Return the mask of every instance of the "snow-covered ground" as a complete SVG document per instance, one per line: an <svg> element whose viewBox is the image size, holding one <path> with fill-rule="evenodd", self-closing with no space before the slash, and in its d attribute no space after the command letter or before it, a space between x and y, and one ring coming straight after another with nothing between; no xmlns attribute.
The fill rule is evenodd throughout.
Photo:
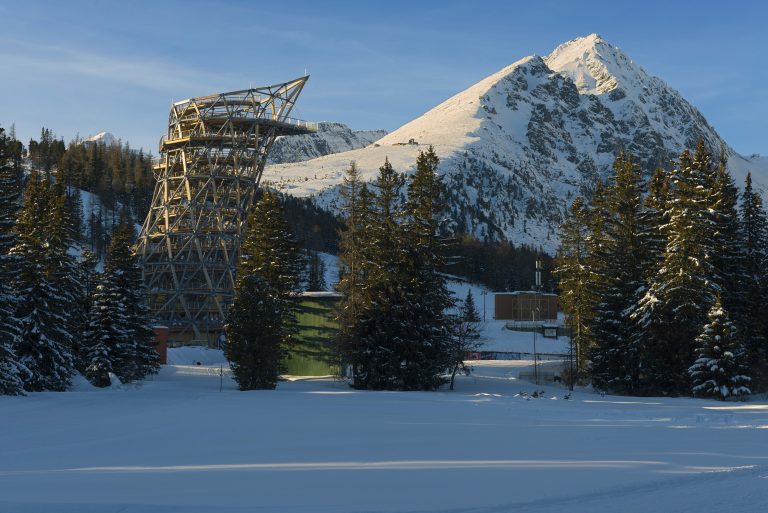
<svg viewBox="0 0 768 513"><path fill-rule="evenodd" d="M534 336L532 332L513 331L506 329L506 321L494 319L495 315L495 301L493 292L482 286L454 280L449 280L448 288L456 299L463 301L466 297L468 290L471 290L480 317L485 319L480 326L480 350L489 352L534 354ZM569 338L561 336L555 339L544 338L540 335L535 338L536 353L566 355L569 351Z"/></svg>
<svg viewBox="0 0 768 513"><path fill-rule="evenodd" d="M218 366L172 365L141 386L96 390L83 385L69 393L40 393L20 398L0 396L0 512L88 513L251 512L571 512L763 512L768 499L768 401L731 404L689 399L605 397L581 390L565 401L565 390L556 386L537 387L514 377L531 362L479 362L472 377L459 377L456 390L430 393L359 392L331 379L310 379L282 382L276 391L239 392L227 377L220 393ZM537 389L544 390L544 398L525 398Z"/></svg>

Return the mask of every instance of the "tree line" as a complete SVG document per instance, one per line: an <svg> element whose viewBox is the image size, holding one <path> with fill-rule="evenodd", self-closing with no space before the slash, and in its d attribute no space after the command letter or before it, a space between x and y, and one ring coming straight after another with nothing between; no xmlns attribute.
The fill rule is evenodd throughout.
<svg viewBox="0 0 768 513"><path fill-rule="evenodd" d="M141 224L150 207L155 183L151 166L151 155L134 149L120 141L113 144L76 139L67 144L56 136L52 130L44 127L38 140L30 139L26 147L16 139L12 129L9 139L9 158L19 170L24 159L45 177L55 176L65 183L67 217L70 228L77 241L86 246L101 260L106 253L113 231L121 219L130 216L134 223ZM554 290L554 281L545 270L550 268L551 257L539 249L514 245L508 242L487 240L482 241L467 233L457 233L449 240L451 256L445 260L443 271L498 291L521 290L530 288L535 260L545 260L543 281L545 290ZM307 251L309 272L316 276L320 262L317 258L317 252L338 253L343 220L334 214L319 208L308 199L281 195L281 204L288 223L298 242ZM81 191L91 192L99 201L84 204Z"/></svg>
<svg viewBox="0 0 768 513"><path fill-rule="evenodd" d="M31 139L26 149L26 154L33 166L47 177L55 169L59 170L62 179L67 187L79 189L93 193L98 196L106 209L118 212L122 209L126 209L134 221L142 222L150 206L154 185L154 179L152 171L151 155L145 153L141 150L135 150L121 141L110 144L100 141L90 141L77 138L65 145L63 141L57 138L50 129L42 128L40 140Z"/></svg>
<svg viewBox="0 0 768 513"><path fill-rule="evenodd" d="M343 189L345 220L340 236L339 281L335 286L343 295L336 314L340 329L335 344L336 362L341 369L349 369L352 386L359 389L432 390L454 379L457 372L466 371L464 356L477 346L479 318L471 294L458 305L446 287L446 277L441 271L445 261L446 243L440 232L444 209L442 184L436 172L438 160L432 148L418 156L415 174L408 178L394 170L388 160L381 168L377 179L370 187L361 181L354 163L347 169ZM281 371L280 364L296 333L295 315L301 284L298 278L304 263L277 195L264 191L250 216L244 236L233 305L227 318L225 354L231 363L234 377L241 389L275 388ZM407 200L401 194L407 187Z"/></svg>
<svg viewBox="0 0 768 513"><path fill-rule="evenodd" d="M559 282L561 304L571 323L577 379L603 390L630 395L690 395L733 400L768 387L768 273L768 227L760 194L753 189L750 174L740 195L728 171L724 154L718 159L700 142L694 151L685 150L669 170L657 169L646 183L633 156L620 153L606 182L599 181L590 201L578 196L570 207L560 233L561 243L556 260L554 273Z"/></svg>
<svg viewBox="0 0 768 513"><path fill-rule="evenodd" d="M159 357L151 346L152 332L141 281L141 270L131 248L133 229L129 219L124 219L110 245L102 273L96 272L97 258L85 250L79 257L73 254L79 247L70 229L67 217L65 183L61 180L53 180L34 168L26 180L14 161L14 142L0 127L0 394L18 395L30 391L63 391L69 387L76 372L80 372L98 387L110 384L112 373L125 382L140 380L159 369Z"/></svg>

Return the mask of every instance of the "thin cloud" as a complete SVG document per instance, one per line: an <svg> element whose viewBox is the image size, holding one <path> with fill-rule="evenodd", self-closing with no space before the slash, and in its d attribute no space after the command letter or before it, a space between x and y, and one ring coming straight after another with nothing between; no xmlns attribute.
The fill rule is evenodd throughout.
<svg viewBox="0 0 768 513"><path fill-rule="evenodd" d="M177 65L148 59L139 59L117 55L109 56L86 51L51 45L35 45L14 41L4 41L0 48L4 48L0 56L6 72L10 72L14 69L31 69L42 71L47 75L56 76L60 74L66 74L128 84L165 92L176 92L190 90L193 84L195 90L214 90L214 83L220 83L222 79L215 80L200 71L183 68Z"/></svg>

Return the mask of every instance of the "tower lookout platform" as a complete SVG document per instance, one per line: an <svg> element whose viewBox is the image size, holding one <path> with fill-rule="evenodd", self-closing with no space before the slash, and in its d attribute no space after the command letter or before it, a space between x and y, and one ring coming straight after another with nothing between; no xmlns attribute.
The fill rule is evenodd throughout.
<svg viewBox="0 0 768 513"><path fill-rule="evenodd" d="M188 99L171 104L167 133L160 140L160 158L154 166L156 183L151 207L139 235L137 247L143 266L144 281L148 289L150 306L156 321L169 326L169 343L215 345L222 330L228 306L232 303L236 269L240 251L241 233L254 200L268 154L276 137L317 132L317 124L288 117L308 78L305 76L286 83Z"/></svg>

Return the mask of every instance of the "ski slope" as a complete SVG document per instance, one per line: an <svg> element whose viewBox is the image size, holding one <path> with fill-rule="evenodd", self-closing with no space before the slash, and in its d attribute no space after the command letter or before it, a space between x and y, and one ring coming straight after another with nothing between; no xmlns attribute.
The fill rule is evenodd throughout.
<svg viewBox="0 0 768 513"><path fill-rule="evenodd" d="M768 499L768 402L755 397L750 403L727 404L693 399L604 397L582 389L565 401L565 390L556 386L538 387L515 377L531 362L495 362L477 363L473 376L458 378L456 390L425 393L362 392L330 379L310 379L281 382L276 391L239 392L226 376L220 393L219 365L170 365L142 386L96 390L80 382L76 391L0 398L0 511L17 513L324 512L618 512L763 512ZM536 389L544 390L544 398L525 398Z"/></svg>

